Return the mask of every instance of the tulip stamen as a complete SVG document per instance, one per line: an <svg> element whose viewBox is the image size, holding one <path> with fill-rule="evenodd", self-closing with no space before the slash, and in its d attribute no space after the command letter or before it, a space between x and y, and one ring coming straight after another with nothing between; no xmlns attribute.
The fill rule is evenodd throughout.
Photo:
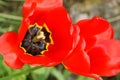
<svg viewBox="0 0 120 80"><path fill-rule="evenodd" d="M38 42L42 39L45 39L45 36L43 31L40 31L34 38L33 36L32 42Z"/></svg>

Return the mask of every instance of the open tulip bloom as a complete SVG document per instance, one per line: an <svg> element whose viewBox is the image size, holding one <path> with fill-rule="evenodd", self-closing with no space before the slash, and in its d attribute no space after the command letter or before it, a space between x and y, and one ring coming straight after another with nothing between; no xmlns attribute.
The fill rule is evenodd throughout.
<svg viewBox="0 0 120 80"><path fill-rule="evenodd" d="M104 19L100 17L94 17L91 19L87 19L81 20L75 24L72 24L72 23L71 19L66 10L63 6L63 0L26 0L23 6L23 19L20 27L18 33L12 32L8 32L0 36L0 54L2 54L5 62L9 67L19 69L25 64L45 66L49 67L50 66L54 66L60 63L64 65L66 69L76 74L77 74L94 78L97 80L103 80L97 75L104 76L113 76L120 72L120 41L113 39L114 35L114 32L112 27L109 22Z"/></svg>

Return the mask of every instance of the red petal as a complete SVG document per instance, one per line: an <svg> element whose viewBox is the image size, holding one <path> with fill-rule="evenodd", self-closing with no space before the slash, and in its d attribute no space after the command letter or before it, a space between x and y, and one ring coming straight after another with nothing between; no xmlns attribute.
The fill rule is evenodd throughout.
<svg viewBox="0 0 120 80"><path fill-rule="evenodd" d="M19 55L20 60L24 63L33 65L37 65L48 66L53 66L59 64L54 61L43 55L44 56L35 56L29 55L25 53L24 54L22 53L17 54Z"/></svg>
<svg viewBox="0 0 120 80"><path fill-rule="evenodd" d="M95 43L103 40L107 40L113 38L113 30L109 22L108 22L104 19L99 17L95 17L91 19L82 20L77 23L79 26L81 31L80 35L83 35L84 39L85 38L87 45L86 49L88 49L92 47Z"/></svg>
<svg viewBox="0 0 120 80"><path fill-rule="evenodd" d="M20 27L18 33L18 43L20 44L24 38L24 36L25 36L27 31L30 24L30 20L28 18L24 18L26 19L23 19Z"/></svg>
<svg viewBox="0 0 120 80"><path fill-rule="evenodd" d="M104 76L111 76L116 75L119 71L120 73L120 53L119 55L120 49L120 41L114 40L105 40L107 41L103 41L95 45L92 49L92 50L89 51L88 54L90 58L91 68L91 72L97 74Z"/></svg>
<svg viewBox="0 0 120 80"><path fill-rule="evenodd" d="M71 56L69 56L63 61L63 65L64 65L66 69L76 74L86 76L92 78L94 78L96 80L104 80L98 76L94 74L90 73L90 65L89 58L87 54L87 53L82 50L84 48L85 44L83 39L81 37L81 42L80 40L76 48L70 55Z"/></svg>
<svg viewBox="0 0 120 80"><path fill-rule="evenodd" d="M6 54L10 52L13 45L14 43L15 45L16 40L15 42L17 35L17 34L13 32L8 32L6 33L1 36L0 37L0 46L1 44L0 51L1 54Z"/></svg>
<svg viewBox="0 0 120 80"><path fill-rule="evenodd" d="M69 16L64 8L57 8L57 9L52 11L47 14L49 15L46 15L45 20L46 25L47 25L50 30L52 35L51 34L54 44L49 47L49 51L44 54L48 57L49 57L55 61L60 61L64 59L69 53L73 48L73 34L71 30L73 27Z"/></svg>
<svg viewBox="0 0 120 80"><path fill-rule="evenodd" d="M24 65L19 59L16 53L12 53L12 51L10 52L9 53L4 55L4 60L5 62L9 67L18 69L22 68L23 64Z"/></svg>
<svg viewBox="0 0 120 80"><path fill-rule="evenodd" d="M8 66L12 68L21 68L23 65L23 63L19 60L17 54L17 50L19 52L17 48L14 46L17 46L18 45L17 40L17 34L13 32L8 32L4 34L0 37L0 45L2 45L0 48L0 53L3 54L4 58L5 61Z"/></svg>
<svg viewBox="0 0 120 80"><path fill-rule="evenodd" d="M77 46L74 50L70 55L70 56L67 57L63 62L64 66L65 64L66 69L67 69L73 72L74 73L78 74L89 73L90 69L90 66L89 57L86 52L84 52L81 48L81 47L83 44L84 43L83 40L81 42L80 40Z"/></svg>
<svg viewBox="0 0 120 80"><path fill-rule="evenodd" d="M57 7L62 7L63 5L63 0L26 0L23 6L23 13L24 17L26 17L30 15L33 11L34 10L38 12L50 11L48 10L53 9Z"/></svg>

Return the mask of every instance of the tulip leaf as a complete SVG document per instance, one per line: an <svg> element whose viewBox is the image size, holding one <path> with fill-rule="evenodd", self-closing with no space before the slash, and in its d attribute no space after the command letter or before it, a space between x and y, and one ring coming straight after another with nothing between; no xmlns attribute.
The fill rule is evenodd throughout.
<svg viewBox="0 0 120 80"><path fill-rule="evenodd" d="M75 80L93 80L95 79L84 77L85 76L80 76Z"/></svg>
<svg viewBox="0 0 120 80"><path fill-rule="evenodd" d="M2 1L0 0L0 6L3 5L4 6L8 6L8 4L4 1Z"/></svg>
<svg viewBox="0 0 120 80"><path fill-rule="evenodd" d="M33 80L47 80L48 77L50 73L52 68L49 68L43 67L39 69L32 72L32 76Z"/></svg>
<svg viewBox="0 0 120 80"><path fill-rule="evenodd" d="M60 72L55 68L53 66L51 73L53 76L57 78L57 80L65 80L64 77L61 72Z"/></svg>
<svg viewBox="0 0 120 80"><path fill-rule="evenodd" d="M67 70L65 70L63 71L63 75L65 79L66 80L67 80L67 79L71 74L72 73Z"/></svg>
<svg viewBox="0 0 120 80"><path fill-rule="evenodd" d="M21 21L22 19L22 17L13 15L2 13L0 13L0 17L3 18L14 20L16 20Z"/></svg>

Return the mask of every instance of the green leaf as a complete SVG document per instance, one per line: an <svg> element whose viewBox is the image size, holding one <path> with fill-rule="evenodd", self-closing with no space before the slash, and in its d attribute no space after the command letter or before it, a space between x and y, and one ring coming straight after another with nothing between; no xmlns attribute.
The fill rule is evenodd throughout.
<svg viewBox="0 0 120 80"><path fill-rule="evenodd" d="M19 76L18 76L11 79L12 80L26 80L26 75L24 74Z"/></svg>
<svg viewBox="0 0 120 80"><path fill-rule="evenodd" d="M55 68L53 66L51 73L51 74L59 80L65 80L65 79L61 72L60 72Z"/></svg>
<svg viewBox="0 0 120 80"><path fill-rule="evenodd" d="M66 80L67 80L67 79L71 74L72 73L67 70L65 70L63 71L63 75L65 79Z"/></svg>
<svg viewBox="0 0 120 80"><path fill-rule="evenodd" d="M3 56L1 54L0 56L0 60L3 60Z"/></svg>
<svg viewBox="0 0 120 80"><path fill-rule="evenodd" d="M88 78L83 76L79 76L76 80L95 80L92 78Z"/></svg>
<svg viewBox="0 0 120 80"><path fill-rule="evenodd" d="M3 18L0 18L0 22L2 22L7 21Z"/></svg>
<svg viewBox="0 0 120 80"><path fill-rule="evenodd" d="M26 0L9 0L11 1L17 1L15 2L20 1L24 1ZM6 0L8 1L10 1L8 0Z"/></svg>
<svg viewBox="0 0 120 80"><path fill-rule="evenodd" d="M41 68L32 72L32 74L33 80L47 80L48 77L52 69L53 68L48 68L45 67Z"/></svg>
<svg viewBox="0 0 120 80"><path fill-rule="evenodd" d="M40 66L41 67L36 67L25 69L24 67L23 70L17 70L19 71L15 70L15 72L10 75L6 76L2 78L0 78L0 80L8 80L12 79L16 77L18 77L22 75L24 75L30 72L38 69L42 67Z"/></svg>
<svg viewBox="0 0 120 80"><path fill-rule="evenodd" d="M4 1L2 1L0 0L0 6L3 5L4 6L8 6L8 4Z"/></svg>
<svg viewBox="0 0 120 80"><path fill-rule="evenodd" d="M21 21L22 19L22 17L13 15L2 13L0 13L0 17L3 18L15 20Z"/></svg>
<svg viewBox="0 0 120 80"><path fill-rule="evenodd" d="M117 80L120 80L120 74L119 74L116 76Z"/></svg>
<svg viewBox="0 0 120 80"><path fill-rule="evenodd" d="M7 66L3 60L2 61L2 66L4 67L3 70L9 75L13 72L12 69Z"/></svg>

